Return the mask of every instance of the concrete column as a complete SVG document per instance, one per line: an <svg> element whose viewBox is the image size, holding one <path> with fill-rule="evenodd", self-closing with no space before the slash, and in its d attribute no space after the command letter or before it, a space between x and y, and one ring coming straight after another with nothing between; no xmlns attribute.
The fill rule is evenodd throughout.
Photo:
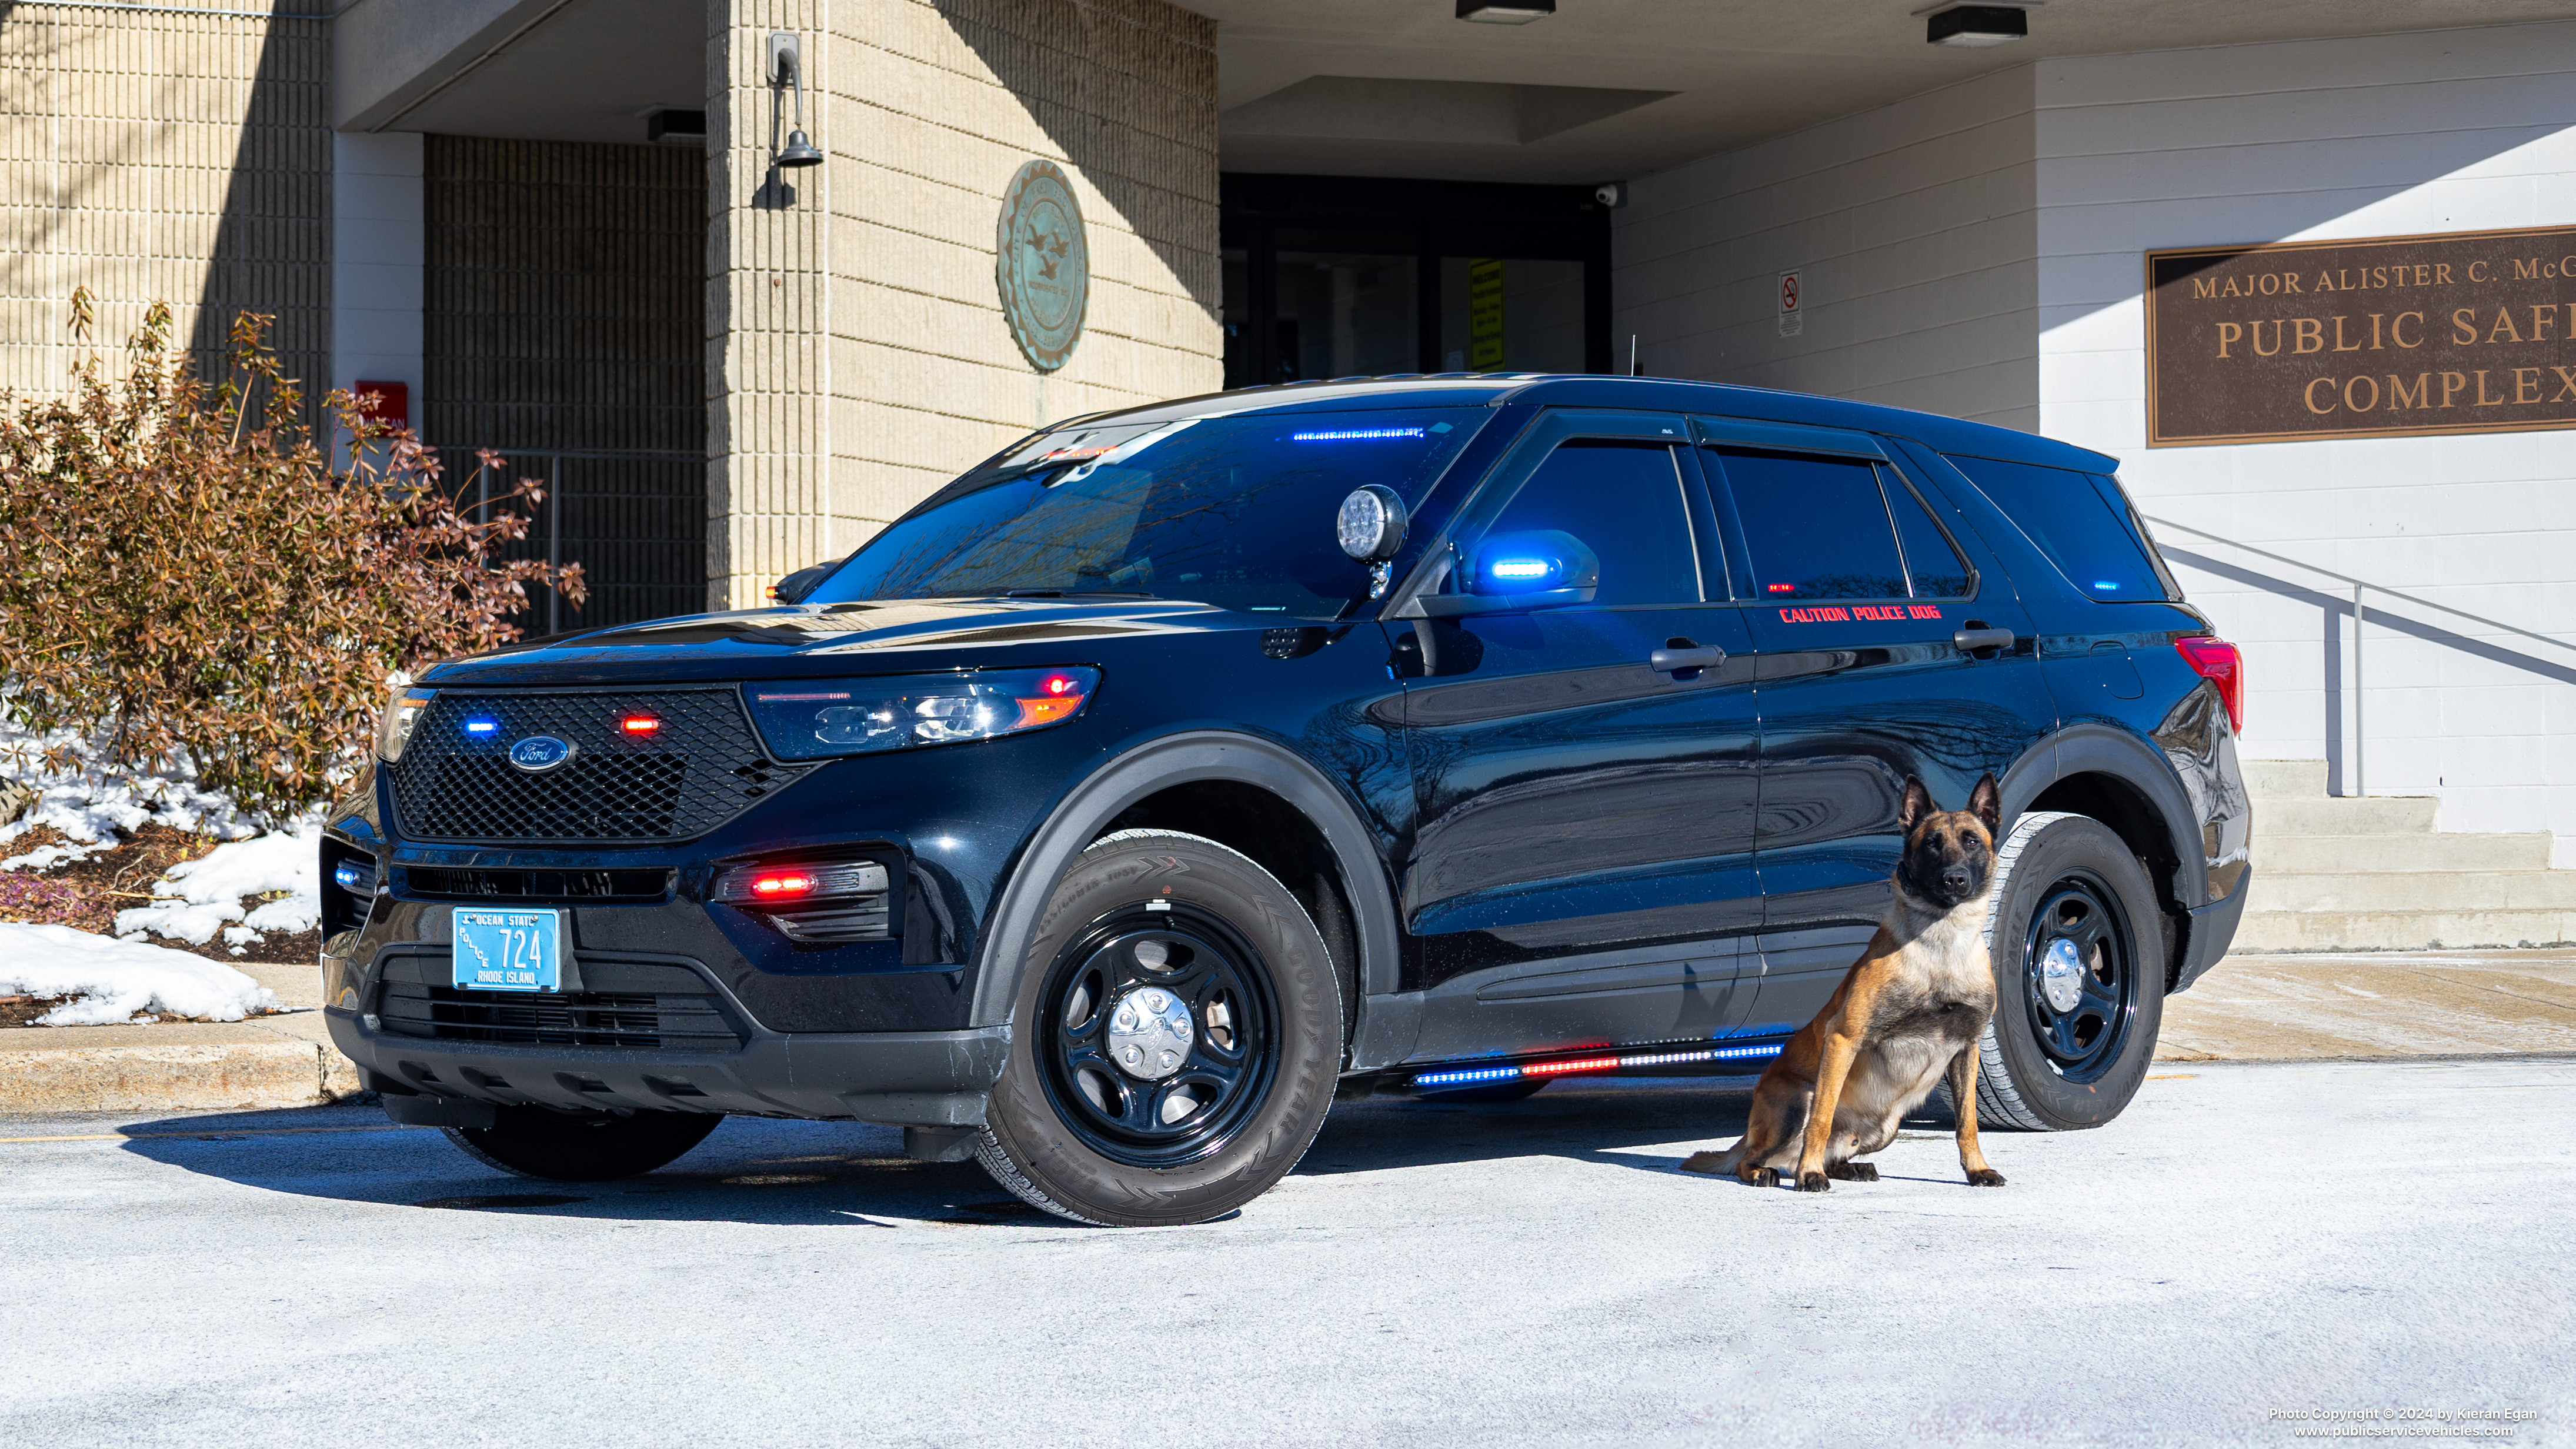
<svg viewBox="0 0 2576 1449"><path fill-rule="evenodd" d="M1162 0L710 0L708 121L710 136L708 345L711 605L750 606L780 573L847 552L942 482L1031 429L1062 417L1216 389L1222 380L1217 222L1216 67L1213 22ZM1044 373L1019 352L1002 313L994 275L997 216L1014 173L1030 159L1053 160L1071 177L1089 238L1090 296L1083 336L1062 368ZM807 129L825 164L776 174L768 162L791 124L792 98L784 98L773 136L772 95L761 74L763 39L774 28L798 32L805 48Z"/></svg>
<svg viewBox="0 0 2576 1449"><path fill-rule="evenodd" d="M358 380L397 381L407 385L411 422L418 427L423 402L424 196L423 138L417 134L340 134L333 135L331 337L330 389L353 389Z"/></svg>
<svg viewBox="0 0 2576 1449"><path fill-rule="evenodd" d="M763 75L765 36L780 29L798 34L804 46L807 129L831 137L821 81L831 68L817 25L824 0L710 0L708 50L709 205L707 320L709 606L756 607L775 578L835 553L828 506L830 362L826 195L838 178L833 164L782 172L770 162L793 120L793 95L778 96Z"/></svg>

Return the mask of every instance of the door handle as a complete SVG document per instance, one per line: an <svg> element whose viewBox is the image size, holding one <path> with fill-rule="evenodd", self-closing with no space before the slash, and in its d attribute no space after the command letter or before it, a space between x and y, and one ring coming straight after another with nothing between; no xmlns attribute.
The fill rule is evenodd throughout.
<svg viewBox="0 0 2576 1449"><path fill-rule="evenodd" d="M1650 668L1658 672L1672 673L1718 667L1728 658L1725 650L1715 646L1696 646L1684 640L1674 644L1652 650L1649 657Z"/></svg>
<svg viewBox="0 0 2576 1449"><path fill-rule="evenodd" d="M1958 629L1953 636L1954 647L1961 651L1970 653L1985 649L2011 650L2017 641L2012 629L1976 626Z"/></svg>

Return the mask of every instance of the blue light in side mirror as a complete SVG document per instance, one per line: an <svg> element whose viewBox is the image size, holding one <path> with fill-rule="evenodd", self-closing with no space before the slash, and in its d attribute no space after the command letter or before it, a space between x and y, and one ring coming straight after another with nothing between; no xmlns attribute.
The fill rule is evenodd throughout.
<svg viewBox="0 0 2576 1449"><path fill-rule="evenodd" d="M1546 595L1554 602L1575 602L1553 599L1562 590L1590 590L1598 584L1599 565L1591 550L1576 537L1557 530L1526 530L1490 535L1473 556L1468 577L1468 591L1489 596L1517 597Z"/></svg>

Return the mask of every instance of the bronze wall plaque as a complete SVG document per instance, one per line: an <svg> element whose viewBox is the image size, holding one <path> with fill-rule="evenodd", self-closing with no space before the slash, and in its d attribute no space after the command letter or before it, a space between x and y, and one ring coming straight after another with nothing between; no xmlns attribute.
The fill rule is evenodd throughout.
<svg viewBox="0 0 2576 1449"><path fill-rule="evenodd" d="M2147 404L2149 447L2330 438L2576 428L2576 226L2388 238L2148 251Z"/></svg>

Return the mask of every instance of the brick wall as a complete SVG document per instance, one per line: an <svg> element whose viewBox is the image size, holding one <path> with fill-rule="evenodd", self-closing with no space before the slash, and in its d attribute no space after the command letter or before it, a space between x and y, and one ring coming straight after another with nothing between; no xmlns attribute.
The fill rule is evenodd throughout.
<svg viewBox="0 0 2576 1449"><path fill-rule="evenodd" d="M65 327L70 292L85 284L100 298L100 344L119 344L156 299L174 306L180 338L213 360L238 309L275 314L271 340L317 400L329 377L330 141L325 112L329 52L325 27L320 0L226 0L228 13L275 9L274 17L53 5L24 0L0 8L0 235L0 387L35 393L57 389L75 354Z"/></svg>

